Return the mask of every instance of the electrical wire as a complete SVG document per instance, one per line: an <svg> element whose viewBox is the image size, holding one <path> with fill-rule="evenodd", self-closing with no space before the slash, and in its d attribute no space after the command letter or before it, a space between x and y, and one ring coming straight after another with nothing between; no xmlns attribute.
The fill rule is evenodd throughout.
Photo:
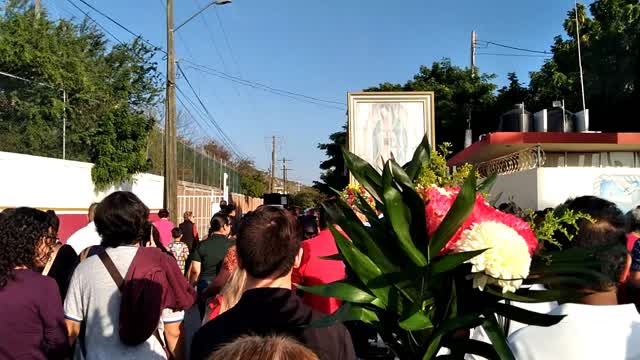
<svg viewBox="0 0 640 360"><path fill-rule="evenodd" d="M85 11L76 4L71 0L65 0L68 2L75 8L82 13L105 32L106 33L114 39L121 44L125 44L119 38L112 33L105 27L94 19L89 13Z"/></svg>
<svg viewBox="0 0 640 360"><path fill-rule="evenodd" d="M476 40L476 43L481 42L482 42L488 45L492 45L509 49L514 50L516 50L526 52L543 54L548 55L553 55L551 52L545 51L534 50L512 46L484 40Z"/></svg>
<svg viewBox="0 0 640 360"><path fill-rule="evenodd" d="M183 60L183 62L190 64L190 68L201 71L205 73L235 82L247 86L269 92L282 96L288 97L297 100L341 110L345 110L346 108L343 102L327 100L290 91L276 88L260 83L253 81L242 79L213 68L206 66L197 64L188 60ZM339 107L334 105L342 105Z"/></svg>
<svg viewBox="0 0 640 360"><path fill-rule="evenodd" d="M154 44L145 39L139 34L137 34L119 22L100 10L95 7L86 1L84 0L78 0L88 7L102 16L106 18L113 23L128 33L141 40L159 51L164 52L162 53L167 54L166 50L161 47Z"/></svg>
<svg viewBox="0 0 640 360"><path fill-rule="evenodd" d="M548 58L552 56L553 55L531 54L517 54L497 53L476 53L476 55L483 55L496 56L517 57L535 57Z"/></svg>
<svg viewBox="0 0 640 360"><path fill-rule="evenodd" d="M221 135L221 139L226 140L227 144L226 145L239 157L247 157L239 149L225 132L215 119L215 118L204 104L200 97L193 86L180 65L178 63L177 67L184 80L186 81L191 90L198 101L202 108L208 116L211 122Z"/></svg>

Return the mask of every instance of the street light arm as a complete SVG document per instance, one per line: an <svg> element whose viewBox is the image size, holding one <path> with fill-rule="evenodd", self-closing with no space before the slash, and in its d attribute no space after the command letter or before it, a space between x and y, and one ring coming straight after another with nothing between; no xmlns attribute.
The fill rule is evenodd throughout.
<svg viewBox="0 0 640 360"><path fill-rule="evenodd" d="M210 7L216 5L223 5L228 4L232 2L231 0L216 0L211 2L207 5L191 16L179 25L173 29L174 34L176 32L182 27L199 15Z"/></svg>

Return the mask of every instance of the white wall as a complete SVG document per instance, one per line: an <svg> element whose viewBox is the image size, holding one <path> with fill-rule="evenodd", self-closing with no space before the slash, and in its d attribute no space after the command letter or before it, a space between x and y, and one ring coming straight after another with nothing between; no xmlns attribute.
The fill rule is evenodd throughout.
<svg viewBox="0 0 640 360"><path fill-rule="evenodd" d="M498 176L495 184L491 192L491 198L494 199L499 196L498 204L512 200L517 203L520 207L535 209L538 207L538 183L537 179L538 175L536 169L511 174Z"/></svg>
<svg viewBox="0 0 640 360"><path fill-rule="evenodd" d="M91 169L94 164L4 152L0 152L0 208L22 206L59 209L63 212L84 212L92 202L99 201L113 191L121 190L132 191L151 209L161 209L163 202L163 177L149 174L138 174L132 183L122 184L101 192L96 192L91 177Z"/></svg>

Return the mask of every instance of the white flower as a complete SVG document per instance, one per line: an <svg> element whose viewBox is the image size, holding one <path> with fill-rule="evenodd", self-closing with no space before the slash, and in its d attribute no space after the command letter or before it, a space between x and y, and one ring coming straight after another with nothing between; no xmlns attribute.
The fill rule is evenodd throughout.
<svg viewBox="0 0 640 360"><path fill-rule="evenodd" d="M528 276L531 263L528 247L524 239L513 228L498 222L488 221L474 224L472 228L463 232L460 240L454 246L454 252L465 252L485 249L489 250L467 261L473 265L472 270L473 286L483 290L486 284L495 284L501 287L503 293L514 292L522 285L522 281Z"/></svg>

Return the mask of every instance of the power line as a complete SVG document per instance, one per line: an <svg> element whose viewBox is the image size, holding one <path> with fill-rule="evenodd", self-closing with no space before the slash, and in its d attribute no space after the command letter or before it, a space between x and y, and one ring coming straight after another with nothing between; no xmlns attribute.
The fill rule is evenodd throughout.
<svg viewBox="0 0 640 360"><path fill-rule="evenodd" d="M553 55L551 52L545 51L534 50L507 45L494 42L490 41L481 40L477 40L477 42L482 42L489 45L492 45L509 49L521 51L526 52L544 54L549 55Z"/></svg>
<svg viewBox="0 0 640 360"><path fill-rule="evenodd" d="M82 9L76 4L71 0L67 0L72 6L82 13L88 18L91 20L104 31L110 36L118 42L122 44L124 44L121 40L112 33L105 27L94 19L90 14Z"/></svg>
<svg viewBox="0 0 640 360"><path fill-rule="evenodd" d="M534 54L517 54L497 53L476 53L476 55L500 56L513 57L535 57L548 58L552 56L550 55L546 55L538 54L540 55Z"/></svg>
<svg viewBox="0 0 640 360"><path fill-rule="evenodd" d="M190 68L201 71L208 74L228 80L247 86L258 89L278 95L288 97L300 101L311 103L317 105L328 107L340 110L345 110L346 108L343 103L335 101L322 99L286 90L276 88L260 83L240 78L223 72L207 66L197 64L183 58L183 62L191 64ZM339 107L332 104L341 105Z"/></svg>
<svg viewBox="0 0 640 360"><path fill-rule="evenodd" d="M221 139L226 140L227 144L234 153L239 157L246 157L233 142L230 137L226 134L222 128L217 122L206 106L204 104L200 97L179 64L177 66L178 70L185 80L196 98L203 109L208 116L211 122L221 135Z"/></svg>
<svg viewBox="0 0 640 360"><path fill-rule="evenodd" d="M113 23L125 31L137 38L139 38L144 42L162 52L166 55L168 53L161 47L154 44L145 39L139 34L137 34L119 22L100 10L96 8L85 0L78 0L88 7L99 14L106 18Z"/></svg>

